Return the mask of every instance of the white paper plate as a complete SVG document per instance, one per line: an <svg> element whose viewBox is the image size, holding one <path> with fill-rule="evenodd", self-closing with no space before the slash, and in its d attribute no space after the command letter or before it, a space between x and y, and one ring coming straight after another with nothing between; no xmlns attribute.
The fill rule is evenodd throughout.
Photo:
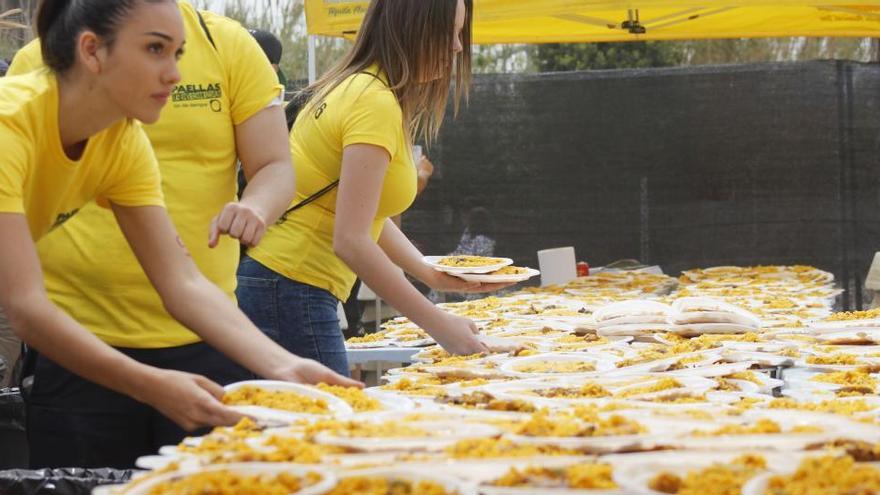
<svg viewBox="0 0 880 495"><path fill-rule="evenodd" d="M715 311L708 311L702 312L693 311L689 312L675 312L669 315L669 323L676 324L717 323L730 323L760 328L761 322L757 317L746 317L740 314L727 312Z"/></svg>
<svg viewBox="0 0 880 495"><path fill-rule="evenodd" d="M543 488L537 486L527 487L497 487L487 484L506 474L511 468L522 469L530 467L562 468L573 465L582 464L589 464L598 462L595 456L538 456L525 458L474 459L468 462L462 461L447 462L442 466L445 472L453 473L456 477L475 482L480 484L480 493L484 495L609 495L623 494L618 491L580 490L565 489ZM407 464L417 470L422 470L422 464ZM437 465L433 464L428 469L436 469Z"/></svg>
<svg viewBox="0 0 880 495"><path fill-rule="evenodd" d="M775 353L798 347L793 344L777 342L749 342L728 341L724 342L721 342L721 346L732 351L754 352Z"/></svg>
<svg viewBox="0 0 880 495"><path fill-rule="evenodd" d="M486 484L480 486L479 490L482 495L627 495L622 489L580 489L558 488L552 488L532 486L520 487L509 487L493 486Z"/></svg>
<svg viewBox="0 0 880 495"><path fill-rule="evenodd" d="M392 347L408 348L414 348L431 346L437 343L431 338L426 338L424 339L418 339L406 341L396 341L392 342Z"/></svg>
<svg viewBox="0 0 880 495"><path fill-rule="evenodd" d="M880 328L850 328L850 329L821 333L815 336L816 340L822 343L827 344L845 345L850 344L876 344L880 343Z"/></svg>
<svg viewBox="0 0 880 495"><path fill-rule="evenodd" d="M695 324L674 325L670 327L669 332L684 336L697 336L705 334L738 334L758 331L757 328L748 326L730 323L701 323Z"/></svg>
<svg viewBox="0 0 880 495"><path fill-rule="evenodd" d="M382 467L378 468L373 468L338 472L339 480L359 476L380 477L396 480L406 480L415 482L422 481L429 481L442 485L449 494L454 493L458 495L477 495L476 485L474 483L461 480L451 475L437 473L437 468L432 468L424 467L421 469L397 467Z"/></svg>
<svg viewBox="0 0 880 495"><path fill-rule="evenodd" d="M649 377L642 382L617 388L614 390L616 399L630 401L640 401L651 400L664 397L671 395L676 395L686 392L691 395L701 395L709 391L718 384L713 380L698 376L668 376L665 374L657 374L653 378ZM627 396L618 395L637 388L648 386L665 378L672 378L682 386L665 390L650 392Z"/></svg>
<svg viewBox="0 0 880 495"><path fill-rule="evenodd" d="M119 494L126 485L120 484L115 484L113 485L102 485L94 487L91 492L92 495L115 495Z"/></svg>
<svg viewBox="0 0 880 495"><path fill-rule="evenodd" d="M839 439L862 440L871 443L880 440L880 427L855 421L843 416L830 414L801 411L795 414L785 410L758 409L744 412L742 417L750 425L761 419L766 419L776 422L785 432L797 426L812 426L823 428L822 432L763 434L700 436L679 437L672 442L675 446L683 449L698 450L763 449L786 451L803 450L806 446Z"/></svg>
<svg viewBox="0 0 880 495"><path fill-rule="evenodd" d="M383 390L378 387L363 388L363 392L369 397L378 401L381 408L380 410L358 412L353 410L351 418L355 418L368 417L380 413L405 411L412 411L417 406L408 396L390 391ZM345 415L340 414L339 417L345 417Z"/></svg>
<svg viewBox="0 0 880 495"><path fill-rule="evenodd" d="M332 432L321 432L314 436L315 443L342 447L365 452L404 451L414 452L421 451L438 451L461 440L476 438L487 438L499 435L501 431L495 427L483 424L471 423L464 423L453 421L410 421L407 426L423 429L431 435L427 437L418 436L414 437L355 437L341 436Z"/></svg>
<svg viewBox="0 0 880 495"><path fill-rule="evenodd" d="M673 473L683 477L689 472L702 470L716 463L728 464L737 457L747 453L759 455L766 459L768 466L786 468L798 465L804 454L795 452L777 453L755 450L741 450L731 452L672 452L620 455L611 456L605 459L617 467L614 472L615 479L627 494L664 495L649 488L649 481L659 473L664 472Z"/></svg>
<svg viewBox="0 0 880 495"><path fill-rule="evenodd" d="M508 274L494 275L490 273L481 273L477 274L471 273L450 273L455 276L469 282L490 283L512 283L521 282L538 275L540 275L540 271L532 268L526 268L527 272L519 274Z"/></svg>
<svg viewBox="0 0 880 495"><path fill-rule="evenodd" d="M345 345L347 349L364 349L383 348L392 346L396 340L390 339L383 339L378 341L355 343L349 343L347 341Z"/></svg>
<svg viewBox="0 0 880 495"><path fill-rule="evenodd" d="M688 319L692 313L702 313L705 315L713 315L719 313L728 313L734 315L738 315L737 321L743 321L742 325L749 326L760 326L761 322L757 316L743 308L718 299L706 297L684 297L674 301L672 305L673 310L670 314L671 319Z"/></svg>
<svg viewBox="0 0 880 495"><path fill-rule="evenodd" d="M790 475L797 471L797 465L787 465L781 468L775 469L771 472L766 472L756 476L743 485L741 492L742 495L765 495L770 480L773 476L782 475ZM824 454L817 452L811 452L806 455L800 456L801 462L808 457L820 457ZM865 463L876 468L878 466L874 463Z"/></svg>
<svg viewBox="0 0 880 495"><path fill-rule="evenodd" d="M782 473L766 472L758 475L747 482L743 486L741 492L742 495L765 495L770 478L779 474L790 474L794 471L788 471L790 472Z"/></svg>
<svg viewBox="0 0 880 495"><path fill-rule="evenodd" d="M880 358L876 357L869 358L857 356L857 364L851 365L832 364L812 363L808 362L809 357L815 357L813 356L806 356L798 359L794 361L794 365L801 368L830 372L851 371L866 367L867 366L875 366L880 365Z"/></svg>
<svg viewBox="0 0 880 495"><path fill-rule="evenodd" d="M880 319L876 318L871 319L861 319L832 321L815 321L810 323L808 327L821 331L854 328L869 328L880 329Z"/></svg>
<svg viewBox="0 0 880 495"><path fill-rule="evenodd" d="M581 353L549 353L511 359L500 366L500 370L512 376L528 378L528 377L557 376L594 375L601 372L615 369L614 362L615 360L592 355L583 352ZM519 371L518 368L535 362L585 362L592 363L595 367L594 371L581 371L568 373L547 371L545 372L531 372Z"/></svg>
<svg viewBox="0 0 880 495"><path fill-rule="evenodd" d="M672 307L656 301L646 300L630 300L613 303L596 310L593 314L597 322L601 323L602 321L626 316L651 315L667 316Z"/></svg>
<svg viewBox="0 0 880 495"><path fill-rule="evenodd" d="M597 328L604 328L622 325L635 324L645 324L664 325L668 324L668 318L664 315L627 315L625 316L619 316L607 319L601 321L601 325L597 323Z"/></svg>
<svg viewBox="0 0 880 495"><path fill-rule="evenodd" d="M311 418L330 417L334 415L349 415L353 413L351 407L344 401L333 395L309 386L288 382L268 380L248 380L227 385L224 388L228 393L246 386L253 386L272 391L293 392L307 397L323 399L328 405L329 415L318 415L273 409L261 406L242 405L228 406L233 410L253 418L259 422L271 424L287 424L305 418Z"/></svg>
<svg viewBox="0 0 880 495"><path fill-rule="evenodd" d="M632 435L623 435L580 437L541 437L512 434L506 434L505 437L515 442L536 445L554 445L562 448L578 450L586 453L603 454L644 449L651 449L667 443L666 439L677 434L683 434L701 427L706 427L708 423L688 419L660 418L641 412L641 414L620 414L628 419L636 421L648 429L648 432Z"/></svg>
<svg viewBox="0 0 880 495"><path fill-rule="evenodd" d="M154 486L169 481L200 473L220 471L228 471L250 476L262 474L275 475L282 473L286 473L303 476L311 472L319 473L322 477L322 481L290 495L315 495L324 493L336 485L336 476L331 472L318 466L308 466L286 463L233 463L207 466L188 469L183 469L154 476L124 488L119 492L114 492L123 495L147 495Z"/></svg>
<svg viewBox="0 0 880 495"><path fill-rule="evenodd" d="M664 323L653 323L649 324L627 324L603 326L597 328L597 334L601 336L646 336L669 331L674 327Z"/></svg>
<svg viewBox="0 0 880 495"><path fill-rule="evenodd" d="M762 366L769 367L783 366L788 367L794 364L793 359L788 357L765 352L738 351L732 350L723 350L722 355L725 361L734 362L746 362L755 363Z"/></svg>
<svg viewBox="0 0 880 495"><path fill-rule="evenodd" d="M422 261L437 270L451 274L461 274L465 273L480 274L490 273L506 266L513 264L513 260L509 258L497 258L498 262L494 264L476 267L451 267L440 264L439 261L450 256L425 256Z"/></svg>

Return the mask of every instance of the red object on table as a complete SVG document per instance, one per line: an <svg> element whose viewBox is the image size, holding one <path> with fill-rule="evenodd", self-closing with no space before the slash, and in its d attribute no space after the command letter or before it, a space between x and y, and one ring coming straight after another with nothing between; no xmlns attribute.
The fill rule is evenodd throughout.
<svg viewBox="0 0 880 495"><path fill-rule="evenodd" d="M577 270L577 276L582 277L584 277L589 276L589 272L590 268L588 263L583 261L581 261L576 264Z"/></svg>

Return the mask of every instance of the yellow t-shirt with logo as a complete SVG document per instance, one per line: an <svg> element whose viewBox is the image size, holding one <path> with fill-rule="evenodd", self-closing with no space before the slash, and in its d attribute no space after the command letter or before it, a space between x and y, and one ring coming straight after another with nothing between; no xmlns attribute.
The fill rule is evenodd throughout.
<svg viewBox="0 0 880 495"><path fill-rule="evenodd" d="M185 27L187 44L179 66L182 78L156 124L144 126L158 157L168 211L184 243L202 273L234 299L239 249L238 241L222 235L219 245L212 250L207 246L210 221L236 194L236 148L234 128L279 98L282 89L265 55L251 35L235 21L207 12L201 13L217 48L207 37L192 6L181 1L180 7ZM200 338L170 317L164 309L161 300L141 269L111 214L92 204L82 209L79 215L39 244L39 252L44 266L47 290L54 301L104 341L113 346L135 348L156 348L177 346L198 342ZM22 71L42 64L36 42L15 57L11 71ZM91 255L97 250L103 254L99 257Z"/></svg>
<svg viewBox="0 0 880 495"><path fill-rule="evenodd" d="M82 154L77 160L71 160L63 150L58 120L59 96L56 76L47 72L34 72L22 76L0 78L0 192L0 213L21 213L26 217L32 239L36 241L76 216L83 205L96 198L104 207L112 203L123 206L163 206L158 167L149 142L140 125L135 121L123 120L89 138ZM84 254L100 259L104 254L98 250Z"/></svg>
<svg viewBox="0 0 880 495"><path fill-rule="evenodd" d="M383 75L374 67L369 71L351 76L328 94L321 105L308 105L300 114L292 130L290 142L297 179L297 194L292 204L302 201L340 177L343 148L353 144L368 144L385 148L391 158L384 180L377 212L371 227L372 238L377 241L385 220L406 210L414 200L416 192L416 174L411 149L405 136L401 108L395 96L385 83ZM333 251L333 235L338 187L314 202L290 214L285 222L271 227L259 246L248 251L251 257L285 277L327 290L340 300L347 298L356 277L354 273Z"/></svg>

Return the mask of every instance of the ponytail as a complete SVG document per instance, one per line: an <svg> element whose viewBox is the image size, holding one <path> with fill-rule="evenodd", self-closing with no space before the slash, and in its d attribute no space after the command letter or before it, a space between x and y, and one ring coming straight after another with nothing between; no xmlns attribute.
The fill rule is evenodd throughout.
<svg viewBox="0 0 880 495"><path fill-rule="evenodd" d="M74 0L43 0L39 5L36 15L36 27L37 35L41 38L46 38L47 34L52 26L59 18L63 16L65 11Z"/></svg>
<svg viewBox="0 0 880 495"><path fill-rule="evenodd" d="M44 63L54 71L58 73L63 73L72 66L75 49L73 45L75 34L69 32L68 23L65 18L70 7L77 0L41 0L36 15L36 26L37 34L41 41L41 47Z"/></svg>

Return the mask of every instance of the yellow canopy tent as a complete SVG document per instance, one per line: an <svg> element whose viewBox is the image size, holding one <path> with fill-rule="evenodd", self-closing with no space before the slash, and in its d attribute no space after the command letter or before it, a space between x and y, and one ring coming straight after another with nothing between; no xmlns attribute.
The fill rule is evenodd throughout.
<svg viewBox="0 0 880 495"><path fill-rule="evenodd" d="M802 36L880 37L880 4L875 0L812 1L794 0L733 0L723 1L663 0L475 0L474 42L478 44L625 41ZM350 37L355 34L369 2L354 0L305 0L308 34Z"/></svg>
<svg viewBox="0 0 880 495"><path fill-rule="evenodd" d="M880 5L877 0L813 0L730 0L724 1L662 0L475 0L474 42L479 44L626 41L800 36L880 37ZM351 38L356 33L369 2L360 0L304 0L309 38L309 79L315 79L315 35Z"/></svg>

